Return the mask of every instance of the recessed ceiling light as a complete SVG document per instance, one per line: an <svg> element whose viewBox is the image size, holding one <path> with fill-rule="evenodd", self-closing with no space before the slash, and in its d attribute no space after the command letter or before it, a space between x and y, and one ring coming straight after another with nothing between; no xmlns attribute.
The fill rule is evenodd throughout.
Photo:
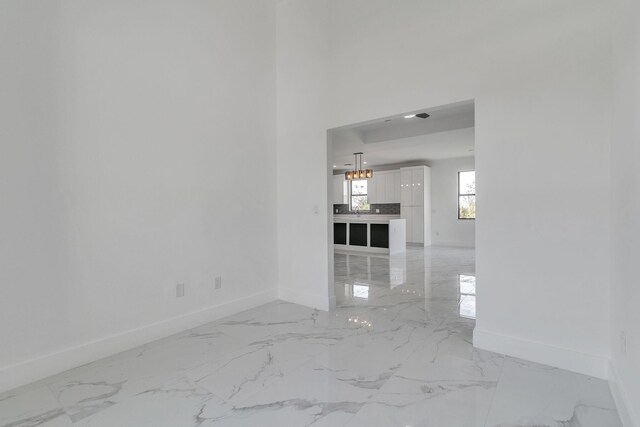
<svg viewBox="0 0 640 427"><path fill-rule="evenodd" d="M366 160L365 162L364 160L363 164L367 164Z"/></svg>
<svg viewBox="0 0 640 427"><path fill-rule="evenodd" d="M338 165L333 165L333 168L336 168L337 166Z"/></svg>
<svg viewBox="0 0 640 427"><path fill-rule="evenodd" d="M403 117L407 119L415 117L417 115L413 114L411 115L407 115Z"/></svg>

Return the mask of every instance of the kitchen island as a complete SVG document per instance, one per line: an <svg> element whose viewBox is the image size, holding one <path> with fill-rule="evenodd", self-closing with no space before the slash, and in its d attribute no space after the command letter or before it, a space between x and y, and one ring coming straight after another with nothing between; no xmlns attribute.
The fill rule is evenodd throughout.
<svg viewBox="0 0 640 427"><path fill-rule="evenodd" d="M351 215L334 215L333 219L334 227L334 249L340 249L362 251L366 252L394 254L406 252L406 220L397 215Z"/></svg>

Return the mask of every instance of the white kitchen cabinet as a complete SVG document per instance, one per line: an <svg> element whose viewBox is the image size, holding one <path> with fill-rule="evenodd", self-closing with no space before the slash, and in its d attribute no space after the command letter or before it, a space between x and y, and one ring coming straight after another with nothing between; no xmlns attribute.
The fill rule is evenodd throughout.
<svg viewBox="0 0 640 427"><path fill-rule="evenodd" d="M401 207L401 218L406 219L406 224L405 226L406 230L406 241L414 243L412 239L413 239L413 207Z"/></svg>
<svg viewBox="0 0 640 427"><path fill-rule="evenodd" d="M386 188L387 172L380 172L374 173L373 180L374 198L371 203L381 204L386 203Z"/></svg>
<svg viewBox="0 0 640 427"><path fill-rule="evenodd" d="M412 206L413 213L412 214L413 218L412 231L412 241L416 243L425 244L425 233L424 210L424 206Z"/></svg>
<svg viewBox="0 0 640 427"><path fill-rule="evenodd" d="M400 182L401 180L401 191L400 189L401 197L401 206L412 206L412 193L411 188L412 174L410 170L405 172L404 167L401 171Z"/></svg>
<svg viewBox="0 0 640 427"><path fill-rule="evenodd" d="M425 242L425 238L424 207L414 206L402 207L401 219L403 217L406 221L406 227L407 241L411 243L424 244Z"/></svg>
<svg viewBox="0 0 640 427"><path fill-rule="evenodd" d="M420 244L426 246L431 245L431 172L429 167L425 166L415 166L417 167L400 168L400 180L401 186L400 190L401 208L401 216L406 219L407 242Z"/></svg>
<svg viewBox="0 0 640 427"><path fill-rule="evenodd" d="M384 171L374 172L374 176L368 182L368 196L370 204L379 204L400 203L400 174L399 170L393 170L391 171Z"/></svg>
<svg viewBox="0 0 640 427"><path fill-rule="evenodd" d="M379 194L378 190L380 178L378 174L374 173L373 177L367 181L367 192L368 200L369 204L379 203Z"/></svg>
<svg viewBox="0 0 640 427"><path fill-rule="evenodd" d="M420 170L412 170L411 173L412 178L411 183L411 206L424 206L424 171Z"/></svg>
<svg viewBox="0 0 640 427"><path fill-rule="evenodd" d="M386 200L385 192L386 194L386 173L381 173L375 174L374 172L375 185L374 183L375 191L375 199L374 203L380 204L382 203L386 203L385 198Z"/></svg>
<svg viewBox="0 0 640 427"><path fill-rule="evenodd" d="M348 194L345 192L346 188L346 180L344 179L344 175L333 175L333 204L343 204L347 203Z"/></svg>
<svg viewBox="0 0 640 427"><path fill-rule="evenodd" d="M385 187L385 203L400 203L400 171L392 171L386 176Z"/></svg>

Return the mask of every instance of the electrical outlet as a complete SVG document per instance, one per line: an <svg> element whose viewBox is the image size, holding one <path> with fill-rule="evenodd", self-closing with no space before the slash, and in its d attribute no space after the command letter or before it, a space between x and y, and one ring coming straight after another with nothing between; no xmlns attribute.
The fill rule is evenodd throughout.
<svg viewBox="0 0 640 427"><path fill-rule="evenodd" d="M217 276L216 278L215 276L215 284L214 288L217 290L222 288L222 278L221 276Z"/></svg>
<svg viewBox="0 0 640 427"><path fill-rule="evenodd" d="M622 354L626 356L627 352L627 342L626 333L625 331L621 331L620 334L620 350Z"/></svg>
<svg viewBox="0 0 640 427"><path fill-rule="evenodd" d="M380 213L380 210L378 209L376 209L376 213Z"/></svg>
<svg viewBox="0 0 640 427"><path fill-rule="evenodd" d="M180 283L176 285L176 298L179 298L184 297L185 293L185 287L184 283Z"/></svg>

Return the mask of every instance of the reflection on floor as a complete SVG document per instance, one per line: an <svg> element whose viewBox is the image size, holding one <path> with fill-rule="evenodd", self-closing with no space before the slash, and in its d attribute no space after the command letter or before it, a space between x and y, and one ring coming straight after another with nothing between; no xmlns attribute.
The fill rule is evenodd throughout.
<svg viewBox="0 0 640 427"><path fill-rule="evenodd" d="M409 250L405 256L380 256L339 253L335 254L335 290L339 308L330 314L283 302L272 303L67 372L29 386L0 395L0 426L151 426L155 427L210 426L409 426L466 427L481 426L614 427L621 426L605 381L474 349L470 342L475 314L474 252L470 249L434 248Z"/></svg>

